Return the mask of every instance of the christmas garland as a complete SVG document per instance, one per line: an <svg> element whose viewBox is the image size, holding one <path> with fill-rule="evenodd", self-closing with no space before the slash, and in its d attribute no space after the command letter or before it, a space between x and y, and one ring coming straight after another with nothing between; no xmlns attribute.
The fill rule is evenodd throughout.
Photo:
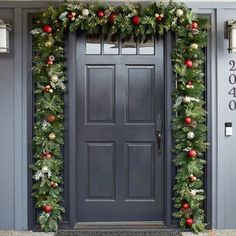
<svg viewBox="0 0 236 236"><path fill-rule="evenodd" d="M64 40L66 30L73 31L78 29L94 34L102 32L105 36L110 35L114 38L119 37L126 39L133 35L141 40L145 40L153 35L159 37L169 31L174 32L176 36L176 48L172 53L173 68L176 80L176 88L173 95L174 99L174 116L172 125L175 144L174 151L176 155L175 162L177 167L176 182L174 189L174 196L175 206L178 210L174 214L180 221L180 228L191 228L195 233L205 229L203 204L204 194L202 178L205 161L204 156L207 147L206 140L206 122L204 106L204 75L203 71L204 53L203 49L206 45L207 35L204 21L199 18L183 4L177 4L170 1L168 5L155 3L143 6L135 5L128 5L114 6L109 4L103 5L96 3L85 4L79 3L66 3L59 7L51 6L40 15L39 19L34 22L34 27L32 31L34 44L33 73L35 84L35 97L34 154L35 162L32 166L34 173L33 195L36 203L36 208L40 209L38 220L42 230L47 231L56 231L64 213L62 202L63 180L61 176L63 165L62 147L63 143L64 119L64 104L63 95L65 91L65 71Z"/></svg>

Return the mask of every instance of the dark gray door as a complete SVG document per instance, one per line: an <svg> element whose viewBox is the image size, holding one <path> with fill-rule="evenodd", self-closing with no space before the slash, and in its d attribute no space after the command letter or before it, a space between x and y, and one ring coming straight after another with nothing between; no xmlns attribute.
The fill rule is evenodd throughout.
<svg viewBox="0 0 236 236"><path fill-rule="evenodd" d="M163 42L154 40L143 44L131 41L122 43L118 41L113 44L109 39L105 40L91 36L79 35L77 39L77 128L77 209L77 222L138 221L162 221L164 216L164 154L160 152L156 132L161 126L160 120L162 116L164 107L163 70Z"/></svg>

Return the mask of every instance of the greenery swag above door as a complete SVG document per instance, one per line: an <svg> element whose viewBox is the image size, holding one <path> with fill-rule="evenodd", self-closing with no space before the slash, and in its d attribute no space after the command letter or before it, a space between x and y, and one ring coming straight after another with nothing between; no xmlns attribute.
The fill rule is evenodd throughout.
<svg viewBox="0 0 236 236"><path fill-rule="evenodd" d="M64 127L64 102L63 95L66 91L65 80L66 82L65 70L64 39L67 31L75 31L79 29L93 34L102 33L113 38L129 39L132 35L143 42L153 36L160 37L170 31L176 34L176 47L172 54L173 70L176 81L176 86L173 96L174 101L173 112L172 132L174 140L174 145L173 149L176 156L174 161L177 167L176 182L174 188L174 200L177 210L173 215L179 218L181 228L190 227L195 233L204 230L205 226L204 212L203 208L204 194L202 179L205 161L204 156L207 147L206 138L207 129L205 125L206 119L206 113L204 109L204 98L203 94L205 89L203 68L204 58L204 50L207 40L206 24L205 20L199 18L183 4L177 4L169 1L169 4L157 3L146 5L124 5L114 6L109 4L91 3L87 4L77 3L66 3L59 7L51 6L43 12L34 24L34 28L32 31L34 43L33 73L35 84L36 101L35 106L34 142L35 162L32 166L34 173L33 177L35 182L33 186L34 191L33 195L36 201L36 207L41 209L38 220L43 231L55 231L58 227L58 222L62 220L64 209L62 205L63 180L61 174L63 167L63 160L62 151Z"/></svg>

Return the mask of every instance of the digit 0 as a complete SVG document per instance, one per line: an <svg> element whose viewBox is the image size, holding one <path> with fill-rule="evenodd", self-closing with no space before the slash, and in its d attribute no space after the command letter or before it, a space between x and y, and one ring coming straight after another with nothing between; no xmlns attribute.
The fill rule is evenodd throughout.
<svg viewBox="0 0 236 236"><path fill-rule="evenodd" d="M236 110L236 101L232 100L229 102L229 109L232 111Z"/></svg>
<svg viewBox="0 0 236 236"><path fill-rule="evenodd" d="M231 74L229 77L229 83L231 84L235 84L236 82L236 75L235 74Z"/></svg>

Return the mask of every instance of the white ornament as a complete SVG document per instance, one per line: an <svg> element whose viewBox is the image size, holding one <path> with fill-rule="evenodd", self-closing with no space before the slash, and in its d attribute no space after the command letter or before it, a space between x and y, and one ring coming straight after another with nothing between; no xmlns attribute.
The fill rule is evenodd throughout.
<svg viewBox="0 0 236 236"><path fill-rule="evenodd" d="M89 10L87 9L83 9L82 11L82 15L85 17L89 15Z"/></svg>
<svg viewBox="0 0 236 236"><path fill-rule="evenodd" d="M34 178L37 182L40 178L44 177L44 175L41 171L37 171L34 177Z"/></svg>
<svg viewBox="0 0 236 236"><path fill-rule="evenodd" d="M31 31L32 36L33 35L36 35L42 33L43 32L42 29L38 28L37 28Z"/></svg>
<svg viewBox="0 0 236 236"><path fill-rule="evenodd" d="M194 87L193 85L189 84L188 85L187 83L186 88L191 89L195 88Z"/></svg>
<svg viewBox="0 0 236 236"><path fill-rule="evenodd" d="M48 178L51 178L52 175L50 170L48 170Z"/></svg>
<svg viewBox="0 0 236 236"><path fill-rule="evenodd" d="M159 14L157 13L156 12L155 17L159 17Z"/></svg>
<svg viewBox="0 0 236 236"><path fill-rule="evenodd" d="M191 102L191 98L187 96L186 95L183 99L184 102L187 103Z"/></svg>
<svg viewBox="0 0 236 236"><path fill-rule="evenodd" d="M183 102L188 103L192 101L195 102L200 102L200 100L193 97L186 96L184 97L183 98Z"/></svg>
<svg viewBox="0 0 236 236"><path fill-rule="evenodd" d="M50 55L48 59L51 61L54 61L55 59L56 58L52 55Z"/></svg>
<svg viewBox="0 0 236 236"><path fill-rule="evenodd" d="M187 138L191 140L192 139L196 136L195 135L193 132L188 132L187 134Z"/></svg>
<svg viewBox="0 0 236 236"><path fill-rule="evenodd" d="M175 108L177 108L180 104L181 106L182 100L183 102L183 97L178 97L175 102L174 107Z"/></svg>
<svg viewBox="0 0 236 236"><path fill-rule="evenodd" d="M51 80L53 83L57 83L59 79L58 76L53 76L52 75Z"/></svg>
<svg viewBox="0 0 236 236"><path fill-rule="evenodd" d="M191 190L191 195L194 196L195 196L197 192L195 191L197 190Z"/></svg>
<svg viewBox="0 0 236 236"><path fill-rule="evenodd" d="M185 148L182 150L187 152L191 150L193 148L188 147L186 148Z"/></svg>
<svg viewBox="0 0 236 236"><path fill-rule="evenodd" d="M178 9L176 12L176 16L181 17L183 14L184 13L182 9Z"/></svg>
<svg viewBox="0 0 236 236"><path fill-rule="evenodd" d="M41 173L45 173L49 172L49 168L47 166L43 166L41 170L43 172Z"/></svg>
<svg viewBox="0 0 236 236"><path fill-rule="evenodd" d="M44 131L51 127L51 124L45 120L44 120L42 124L42 130Z"/></svg>
<svg viewBox="0 0 236 236"><path fill-rule="evenodd" d="M160 14L160 17L163 18L164 16L164 14Z"/></svg>
<svg viewBox="0 0 236 236"><path fill-rule="evenodd" d="M190 45L190 48L193 49L198 49L198 44L194 43Z"/></svg>

